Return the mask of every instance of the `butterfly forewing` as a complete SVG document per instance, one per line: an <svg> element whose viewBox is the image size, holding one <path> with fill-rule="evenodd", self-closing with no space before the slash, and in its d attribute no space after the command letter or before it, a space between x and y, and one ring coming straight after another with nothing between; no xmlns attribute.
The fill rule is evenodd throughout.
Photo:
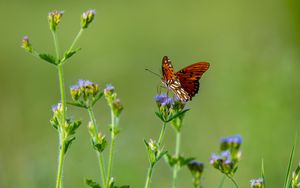
<svg viewBox="0 0 300 188"><path fill-rule="evenodd" d="M171 62L167 56L164 56L162 62L162 72L163 76L162 81L168 89L172 90L177 97L181 100L183 101L187 101L191 100L193 96L198 93L199 87L199 80L205 71L207 71L209 67L209 63L205 62L201 62L193 64L175 73L174 69L171 63Z"/></svg>

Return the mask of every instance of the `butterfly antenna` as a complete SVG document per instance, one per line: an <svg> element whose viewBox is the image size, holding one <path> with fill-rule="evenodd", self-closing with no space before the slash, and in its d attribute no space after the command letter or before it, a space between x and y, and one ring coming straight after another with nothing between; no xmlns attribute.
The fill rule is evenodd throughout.
<svg viewBox="0 0 300 188"><path fill-rule="evenodd" d="M147 71L161 78L161 74L160 76L159 74L152 71L148 69L144 69Z"/></svg>

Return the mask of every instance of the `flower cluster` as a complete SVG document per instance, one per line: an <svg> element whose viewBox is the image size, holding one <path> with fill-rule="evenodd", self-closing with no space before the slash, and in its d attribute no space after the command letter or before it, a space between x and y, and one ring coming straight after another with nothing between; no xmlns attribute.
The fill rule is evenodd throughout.
<svg viewBox="0 0 300 188"><path fill-rule="evenodd" d="M64 11L58 11L54 10L56 11L49 12L48 17L48 21L50 26L50 30L52 31L56 31L56 29L61 20L62 17L64 13Z"/></svg>
<svg viewBox="0 0 300 188"><path fill-rule="evenodd" d="M32 53L33 49L31 43L30 44L28 36L24 36L22 40L22 46L21 47L23 48L27 51L31 53Z"/></svg>
<svg viewBox="0 0 300 188"><path fill-rule="evenodd" d="M85 12L84 12L81 17L81 25L83 29L86 29L93 20L95 16L96 12L95 10L89 10Z"/></svg>
<svg viewBox="0 0 300 188"><path fill-rule="evenodd" d="M98 99L102 96L102 94L99 90L98 84L92 82L88 80L79 80L77 85L74 85L70 87L70 93L73 100L78 104L82 106L87 108L93 106Z"/></svg>
<svg viewBox="0 0 300 188"><path fill-rule="evenodd" d="M260 178L256 179L250 180L251 188L262 188L263 186L263 180L264 182L263 178Z"/></svg>
<svg viewBox="0 0 300 188"><path fill-rule="evenodd" d="M119 117L123 109L123 106L120 99L118 98L117 97L117 93L116 95L115 89L111 84L107 84L106 88L104 90L104 95L108 103L108 104L112 110L115 116L118 117Z"/></svg>
<svg viewBox="0 0 300 188"><path fill-rule="evenodd" d="M167 122L178 119L179 121L183 121L182 120L184 113L188 110L184 110L185 106L185 103L177 99L178 98L173 99L166 94L160 94L155 97L155 100L159 110L159 113L156 113L162 121ZM180 124L182 124L175 121L173 121L172 124L173 126L174 124L176 129L181 129L175 126L177 125Z"/></svg>
<svg viewBox="0 0 300 188"><path fill-rule="evenodd" d="M213 153L210 159L210 164L214 167L219 170L223 173L228 176L233 176L236 171L238 167L238 162L240 161L241 157L241 152L239 149L242 142L241 136L237 135L236 136L232 136L227 138L222 138L221 141L221 150L220 155L214 154Z"/></svg>

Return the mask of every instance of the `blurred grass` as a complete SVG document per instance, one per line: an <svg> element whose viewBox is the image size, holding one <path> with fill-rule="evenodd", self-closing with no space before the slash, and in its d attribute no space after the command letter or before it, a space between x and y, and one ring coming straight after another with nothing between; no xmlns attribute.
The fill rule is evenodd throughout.
<svg viewBox="0 0 300 188"><path fill-rule="evenodd" d="M34 58L24 52L19 46L23 36L27 34L35 48L42 52L53 52L53 44L47 21L47 13L54 9L64 9L65 13L59 32L61 49L67 48L75 36L79 28L79 19L82 12L90 8L97 9L96 20L83 35L78 44L84 49L65 66L66 85L74 84L78 79L89 79L98 83L104 87L105 83L114 83L125 107L121 122L122 132L119 136L113 173L118 183L129 184L133 187L143 187L148 166L147 153L142 141L144 138L157 137L161 126L153 113L156 109L153 99L160 81L154 76L145 71L145 67L160 72L161 59L164 54L170 56L176 70L198 61L209 61L212 67L202 78L200 91L190 104L191 111L187 114L182 136L183 140L182 153L187 156L194 156L206 163L204 182L205 187L215 187L222 176L207 163L211 153L217 151L220 137L239 133L244 137L243 156L236 178L241 187L249 187L249 180L260 176L261 157L265 162L265 174L269 187L276 187L283 184L286 166L295 135L299 131L300 93L299 86L300 34L300 4L297 0L231 1L198 1L194 0L179 2L169 0L163 1L139 1L135 0L121 1L42 1L0 0L0 14L2 18L0 55L1 60L0 77L2 84L0 95L1 100L0 113L0 187L53 187L56 175L57 135L48 122L51 116L50 106L59 100L57 73L53 67ZM90 146L86 127L88 114L72 107L68 112L75 117L82 118L85 123L81 128L66 160L64 173L65 187L84 187L83 177L100 177L94 154ZM171 172L162 161L155 170L152 187L169 187L171 182ZM97 107L96 112L101 128L106 130L109 120L109 112L103 100ZM181 170L178 187L191 187L191 178L188 170ZM173 130L167 129L166 148L172 149L174 142ZM296 147L295 159L299 160L299 152ZM225 187L232 187L231 182L225 182Z"/></svg>

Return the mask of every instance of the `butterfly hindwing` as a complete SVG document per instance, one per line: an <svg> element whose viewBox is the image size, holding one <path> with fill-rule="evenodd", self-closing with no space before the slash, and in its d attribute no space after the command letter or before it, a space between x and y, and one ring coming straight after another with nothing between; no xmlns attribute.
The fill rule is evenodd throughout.
<svg viewBox="0 0 300 188"><path fill-rule="evenodd" d="M189 94L190 98L191 98L197 94L199 89L200 83L199 85L199 80L203 74L203 73L207 71L209 67L209 63L207 62L198 62L200 63L196 63L184 68L177 72L175 74L179 80L182 88Z"/></svg>

